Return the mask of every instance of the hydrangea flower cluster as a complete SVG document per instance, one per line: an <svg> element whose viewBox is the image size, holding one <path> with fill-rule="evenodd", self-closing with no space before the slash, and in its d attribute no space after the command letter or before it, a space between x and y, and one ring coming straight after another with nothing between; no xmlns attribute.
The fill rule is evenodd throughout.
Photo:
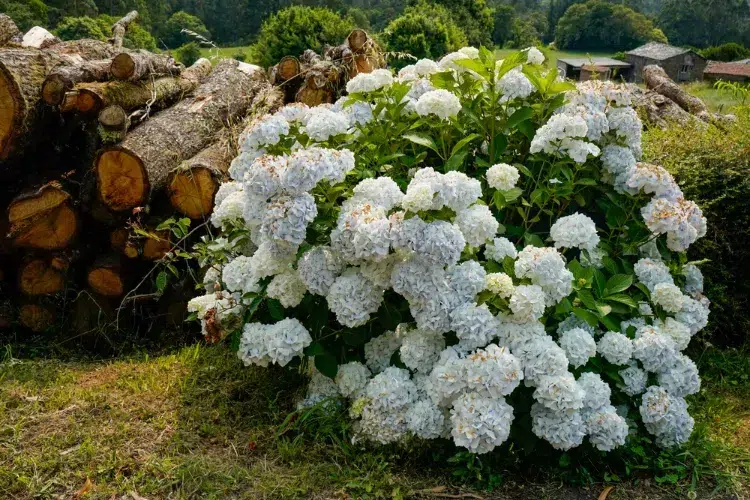
<svg viewBox="0 0 750 500"><path fill-rule="evenodd" d="M487 453L506 443L515 424L562 451L587 442L605 452L623 445L637 426L627 422L640 420L661 446L677 446L687 441L693 426L685 398L700 390L698 368L682 351L709 320L701 270L678 254L706 233L706 222L696 204L686 200L672 177L660 167L641 163L641 126L624 86L594 80L576 85L560 80L535 48L496 62L489 51L466 48L434 61L423 59L394 75L385 69L356 75L347 85L348 96L329 106L290 105L256 120L241 137L241 151L230 167L231 180L220 187L211 223L226 234L210 243L223 258L207 262L206 295L191 300L190 307L202 321L205 334L238 332L240 358L246 364L292 366L308 370L311 382L299 409L337 399L348 406L358 438L384 444L414 439L447 438L474 453ZM530 412L516 412L510 402L521 399ZM620 411L611 404L614 399L630 403ZM538 114L556 102L554 113Z"/></svg>

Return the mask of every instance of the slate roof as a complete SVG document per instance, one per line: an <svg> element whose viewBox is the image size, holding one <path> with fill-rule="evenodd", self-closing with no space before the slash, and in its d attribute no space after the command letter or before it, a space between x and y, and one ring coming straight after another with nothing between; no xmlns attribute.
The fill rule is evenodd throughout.
<svg viewBox="0 0 750 500"><path fill-rule="evenodd" d="M642 46L625 53L627 54L657 60L665 60L691 51L692 50L654 42L650 42Z"/></svg>
<svg viewBox="0 0 750 500"><path fill-rule="evenodd" d="M561 58L560 61L572 67L577 68L593 64L593 65L601 67L629 67L632 65L626 62L604 57L593 57L589 58Z"/></svg>
<svg viewBox="0 0 750 500"><path fill-rule="evenodd" d="M729 75L750 77L750 64L739 62L710 62L704 72L704 74L719 75Z"/></svg>
<svg viewBox="0 0 750 500"><path fill-rule="evenodd" d="M737 61L733 61L736 63L745 64L750 64L750 58L741 60Z"/></svg>

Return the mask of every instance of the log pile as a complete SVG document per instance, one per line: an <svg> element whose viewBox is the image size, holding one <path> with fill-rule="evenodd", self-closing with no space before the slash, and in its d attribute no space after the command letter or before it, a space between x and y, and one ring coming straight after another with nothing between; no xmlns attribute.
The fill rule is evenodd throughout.
<svg viewBox="0 0 750 500"><path fill-rule="evenodd" d="M129 25L139 18L133 11L113 25L113 37L108 43L94 40L59 41L39 27L23 36L8 17L0 14L0 197L4 208L0 224L0 330L19 327L36 332L68 328L81 343L92 333L124 327L153 330L153 322L143 327L142 319L170 321L183 316L187 296L194 287L182 276L172 288L154 293L156 275L166 264L165 256L179 249L186 249L204 233L219 185L227 179L229 165L238 152L238 138L254 119L293 101L313 105L335 101L344 91L348 77L384 66L377 44L361 30L355 30L341 46L331 47L319 55L309 51L297 57L286 57L270 70L232 60L210 61L202 59L186 69L169 55L123 49L123 40ZM165 219L192 218L190 237L178 237L160 225Z"/></svg>

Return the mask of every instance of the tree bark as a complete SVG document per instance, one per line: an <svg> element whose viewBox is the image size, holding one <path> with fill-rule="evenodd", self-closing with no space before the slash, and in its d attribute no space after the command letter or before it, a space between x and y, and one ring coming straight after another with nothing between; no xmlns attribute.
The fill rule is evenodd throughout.
<svg viewBox="0 0 750 500"><path fill-rule="evenodd" d="M112 44L115 51L121 51L125 35L129 25L139 19L139 13L136 11L132 11L116 22L112 27L113 36L112 40Z"/></svg>
<svg viewBox="0 0 750 500"><path fill-rule="evenodd" d="M83 61L103 59L112 56L114 52L109 44L93 40L80 40L71 42L61 42L45 50L22 48L10 48L0 51L0 160L5 160L20 153L24 147L36 141L39 135L38 127L44 119L40 105L42 84L48 73L66 66L80 65Z"/></svg>
<svg viewBox="0 0 750 500"><path fill-rule="evenodd" d="M643 70L644 80L648 89L652 90L670 99L687 112L696 116L702 120L707 121L711 120L711 115L703 101L687 92L673 81L660 66L654 65L648 65Z"/></svg>
<svg viewBox="0 0 750 500"><path fill-rule="evenodd" d="M224 60L218 64L206 81L196 89L194 96L184 100L165 110L132 131L118 146L105 149L99 154L94 163L99 197L112 211L122 211L143 205L148 201L150 193L164 187L170 172L179 166L181 162L194 156L210 144L219 130L228 123L244 115L254 96L265 84L265 75L258 71L248 74L243 71L241 64L233 60Z"/></svg>
<svg viewBox="0 0 750 500"><path fill-rule="evenodd" d="M78 229L78 218L71 205L71 196L57 183L53 182L45 185L38 189L22 194L12 201L8 208L9 234L15 247L33 248L50 250L66 248L75 236Z"/></svg>
<svg viewBox="0 0 750 500"><path fill-rule="evenodd" d="M255 97L250 111L242 126L223 129L215 142L192 158L183 162L178 168L171 172L167 186L167 192L173 207L182 214L193 219L200 219L208 216L213 212L215 195L221 183L226 180L229 166L238 153L237 141L241 131L249 126L255 118L274 112L284 105L284 95L277 87L268 86Z"/></svg>
<svg viewBox="0 0 750 500"><path fill-rule="evenodd" d="M109 68L111 64L111 60L105 59L94 61L84 61L79 65L69 66L65 66L48 75L45 79L42 85L42 98L45 103L49 105L60 105L63 101L65 94L73 88L75 84L82 82L89 82L104 81L109 78Z"/></svg>
<svg viewBox="0 0 750 500"><path fill-rule="evenodd" d="M114 58L111 64L110 71L112 75L115 79L128 81L137 81L145 78L150 75L163 75L174 76L179 75L184 68L181 64L175 61L171 55L155 54L142 50L137 52L121 52Z"/></svg>
<svg viewBox="0 0 750 500"><path fill-rule="evenodd" d="M0 46L15 44L21 44L23 37L23 35L12 19L7 14L0 14Z"/></svg>
<svg viewBox="0 0 750 500"><path fill-rule="evenodd" d="M201 82L211 71L211 63L206 59L200 59L180 76L159 78L151 82L142 82L113 81L97 83L81 83L74 88L79 92L78 103L78 111L86 113L96 113L108 106L116 105L128 111L149 105L155 109L159 109L169 106L197 88Z"/></svg>
<svg viewBox="0 0 750 500"><path fill-rule="evenodd" d="M98 131L103 144L111 144L119 142L125 137L130 125L130 120L126 112L120 106L112 105L105 108L99 113L98 120L99 124Z"/></svg>

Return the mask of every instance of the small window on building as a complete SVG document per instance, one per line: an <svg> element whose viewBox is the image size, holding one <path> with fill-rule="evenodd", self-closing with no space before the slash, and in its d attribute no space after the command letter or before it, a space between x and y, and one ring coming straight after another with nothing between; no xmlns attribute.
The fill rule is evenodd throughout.
<svg viewBox="0 0 750 500"><path fill-rule="evenodd" d="M685 64L681 66L681 70L679 70L683 73L688 73L692 71L693 67L693 65L689 64Z"/></svg>

